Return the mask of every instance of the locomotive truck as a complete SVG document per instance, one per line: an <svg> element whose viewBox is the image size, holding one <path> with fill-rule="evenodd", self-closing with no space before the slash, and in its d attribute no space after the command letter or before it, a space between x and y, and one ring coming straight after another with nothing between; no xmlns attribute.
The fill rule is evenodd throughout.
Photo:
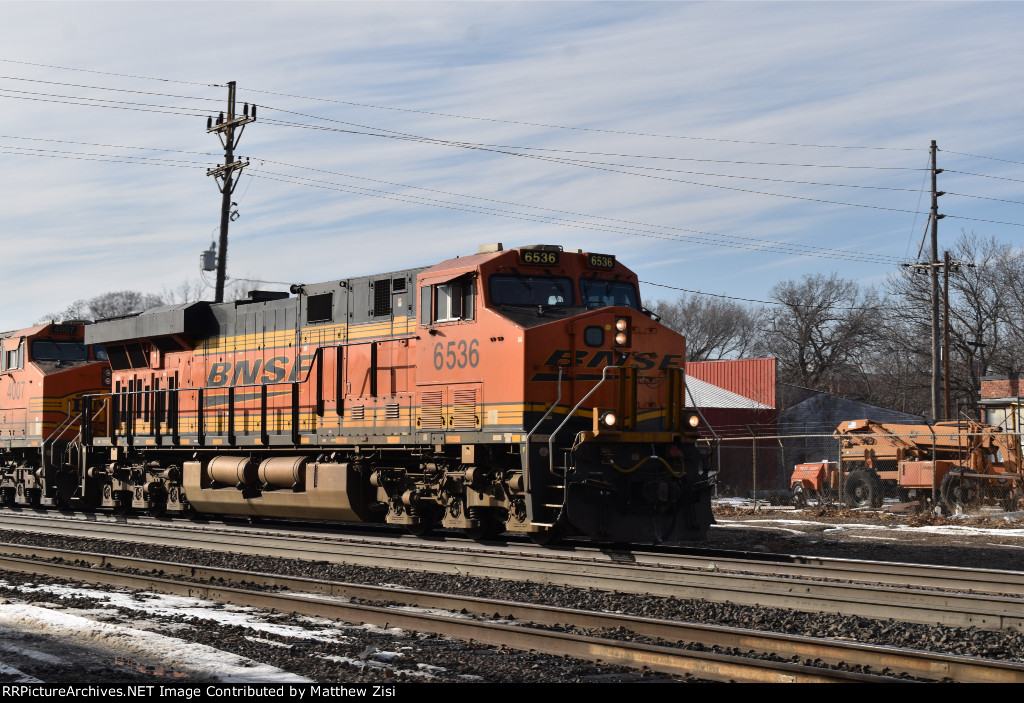
<svg viewBox="0 0 1024 703"><path fill-rule="evenodd" d="M78 480L47 487L62 504L89 509L257 516L398 524L419 535L439 526L461 529L478 540L505 531L524 533L541 542L574 533L599 541L637 543L700 539L712 521L710 495L714 480L708 452L699 448L700 413L684 403L685 340L642 309L636 275L612 256L539 245L506 250L499 244L430 267L292 286L292 293L254 292L239 302L172 305L87 326L85 343L105 348L112 373L110 390L88 396L88 405L105 411L78 415L74 447L57 471Z"/></svg>

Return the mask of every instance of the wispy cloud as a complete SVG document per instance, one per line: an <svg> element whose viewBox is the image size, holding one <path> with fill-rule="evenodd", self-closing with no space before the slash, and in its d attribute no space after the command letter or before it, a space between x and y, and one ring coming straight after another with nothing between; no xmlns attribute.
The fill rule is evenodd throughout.
<svg viewBox="0 0 1024 703"><path fill-rule="evenodd" d="M715 234L882 254L894 261L915 252L924 218L915 215L930 139L939 141L944 213L1024 224L1024 208L1017 204L960 197L954 192L1020 201L1021 164L971 158L952 151L1024 162L1018 138L1024 52L1019 41L1024 11L1018 3L460 3L0 3L0 136L0 178L2 183L0 283L9 303L0 310L0 330L17 327L77 299L124 287L156 292L197 274L198 252L208 246L219 220L219 195L204 169L221 161L218 142L205 132L205 116L223 109L227 80L237 80L240 100L261 105L238 150L252 160L236 192L241 218L232 225L228 270L242 276L305 282L431 263L497 240L510 245L545 241L615 253L653 281L760 299L778 281L825 269L870 282L889 270L887 264L803 257L754 243L749 249L715 246ZM646 178L616 165L581 166L378 136L273 125L272 119L361 132L390 130L442 140L692 160L575 154L575 158L721 175L646 170ZM211 156L164 154L203 163L183 168L25 155L24 147L117 155L125 149L19 140L10 136L202 152ZM583 215L629 221L638 231L672 227L711 233L704 241L660 239L540 221L530 213L580 222ZM429 193L301 169L286 169L270 161L571 213L565 214ZM944 232L969 228L1020 242L1022 227L946 219ZM82 97L125 101L121 110L82 105ZM185 107L192 116L168 114L163 106ZM793 144L892 148L831 149ZM322 181L300 184L278 172ZM871 186L842 189L808 182Z"/></svg>

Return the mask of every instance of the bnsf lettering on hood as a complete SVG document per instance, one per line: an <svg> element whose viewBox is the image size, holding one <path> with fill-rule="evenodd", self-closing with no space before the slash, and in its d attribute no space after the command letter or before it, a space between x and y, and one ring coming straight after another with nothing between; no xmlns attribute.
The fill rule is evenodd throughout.
<svg viewBox="0 0 1024 703"><path fill-rule="evenodd" d="M301 379L309 369L309 363L315 355L301 355L295 359L285 356L278 356L265 360L261 358L240 360L233 362L216 362L211 364L206 386L211 387L246 385L273 384L285 382L295 382Z"/></svg>

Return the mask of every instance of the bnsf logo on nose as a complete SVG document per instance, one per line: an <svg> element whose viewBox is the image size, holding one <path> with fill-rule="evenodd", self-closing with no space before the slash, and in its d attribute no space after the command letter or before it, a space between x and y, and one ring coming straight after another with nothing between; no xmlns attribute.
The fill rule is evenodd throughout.
<svg viewBox="0 0 1024 703"><path fill-rule="evenodd" d="M284 356L273 357L266 361L261 358L240 360L233 362L216 362L211 365L206 386L211 387L242 385L271 384L285 382L296 382L308 369L308 363L315 357L311 355L301 355L295 359Z"/></svg>
<svg viewBox="0 0 1024 703"><path fill-rule="evenodd" d="M554 351L544 363L548 366L564 366L571 365L576 367L597 368L613 365L633 366L641 370L677 368L682 366L684 355L678 354L667 354L661 357L656 352L619 352L607 350L592 352L584 350L577 350L574 355L570 350L559 350Z"/></svg>

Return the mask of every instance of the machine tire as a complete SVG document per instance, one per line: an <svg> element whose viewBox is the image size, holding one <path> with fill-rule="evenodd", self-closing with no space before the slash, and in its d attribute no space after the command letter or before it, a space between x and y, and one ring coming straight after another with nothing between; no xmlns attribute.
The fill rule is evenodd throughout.
<svg viewBox="0 0 1024 703"><path fill-rule="evenodd" d="M972 485L969 479L964 479L965 469L960 468L949 471L943 478L940 490L943 503L950 512L955 513L958 509L962 512L977 496L977 487Z"/></svg>
<svg viewBox="0 0 1024 703"><path fill-rule="evenodd" d="M809 502L807 494L802 483L798 483L792 487L792 496L791 500L794 507L800 509L805 508Z"/></svg>
<svg viewBox="0 0 1024 703"><path fill-rule="evenodd" d="M854 471L848 476L845 487L847 505L852 508L876 508L881 507L883 498L881 481L876 473L869 469L859 469Z"/></svg>

